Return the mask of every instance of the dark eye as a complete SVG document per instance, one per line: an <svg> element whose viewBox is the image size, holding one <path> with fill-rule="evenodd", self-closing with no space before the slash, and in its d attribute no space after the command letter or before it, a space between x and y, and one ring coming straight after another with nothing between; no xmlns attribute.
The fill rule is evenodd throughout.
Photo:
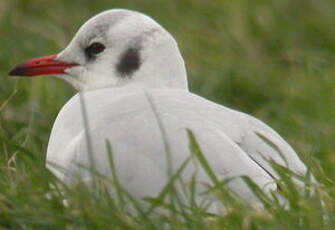
<svg viewBox="0 0 335 230"><path fill-rule="evenodd" d="M95 42L93 43L89 46L85 48L85 53L87 57L91 58L95 56L105 50L105 46L102 44L98 42Z"/></svg>

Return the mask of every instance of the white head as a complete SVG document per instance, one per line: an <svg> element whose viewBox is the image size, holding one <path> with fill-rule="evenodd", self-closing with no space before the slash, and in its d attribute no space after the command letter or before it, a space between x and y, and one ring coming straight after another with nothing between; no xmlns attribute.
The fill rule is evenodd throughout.
<svg viewBox="0 0 335 230"><path fill-rule="evenodd" d="M51 74L66 80L78 90L88 90L100 88L123 86L128 84L137 83L141 84L146 87L160 88L158 87L187 89L187 83L186 72L183 59L180 53L176 42L173 37L156 22L149 17L141 13L128 10L119 9L115 9L100 13L89 20L82 26L68 46L61 52L58 55L32 59L18 66L11 71L9 75L22 76L35 76L45 74Z"/></svg>

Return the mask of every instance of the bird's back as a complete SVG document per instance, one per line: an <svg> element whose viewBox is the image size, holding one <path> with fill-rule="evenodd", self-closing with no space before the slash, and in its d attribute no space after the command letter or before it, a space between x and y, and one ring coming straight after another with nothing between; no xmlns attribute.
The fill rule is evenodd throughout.
<svg viewBox="0 0 335 230"><path fill-rule="evenodd" d="M48 148L47 159L50 167L62 180L70 183L73 179L73 175L80 175L86 178L90 178L90 173L77 165L93 166L100 172L105 175L111 174L106 143L111 144L118 176L124 188L136 197L156 196L169 180L169 170L175 171L192 155L189 148L189 139L186 129L192 130L205 156L220 180L243 176L248 176L257 184L265 190L273 190L277 187L273 182L276 175L265 158L270 157L280 164L285 165L282 154L291 162L286 166L299 173L305 173L305 167L291 147L274 131L258 120L245 114L235 111L208 101L185 90L159 89L146 89L134 87L124 87L116 89L104 89L82 93L82 103L78 94L74 96L63 108L58 116L52 131ZM188 181L196 174L200 185L212 184L206 173L195 161L190 161L182 172L183 181ZM251 202L256 199L241 179L234 179L229 184L231 189L246 200ZM87 123L83 121L82 104L84 104ZM65 169L65 174L56 168L51 164L56 164ZM206 186L202 186L199 190L204 190Z"/></svg>

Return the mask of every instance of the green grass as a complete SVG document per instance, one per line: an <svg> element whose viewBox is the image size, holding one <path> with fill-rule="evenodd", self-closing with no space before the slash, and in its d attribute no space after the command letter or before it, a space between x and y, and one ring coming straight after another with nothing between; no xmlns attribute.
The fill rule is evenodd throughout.
<svg viewBox="0 0 335 230"><path fill-rule="evenodd" d="M236 0L232 1L172 0L167 1L149 0L134 1L128 0L85 0L79 1L57 0L0 0L0 218L0 229L160 229L164 227L172 229L333 229L335 222L335 138L335 13L335 2L331 0L316 1L308 0ZM103 10L117 7L128 8L145 12L153 17L176 37L187 65L191 90L214 101L254 115L272 126L299 152L300 156L312 165L312 170L320 182L315 196L298 195L283 169L282 192L292 205L290 210L283 209L273 201L265 201L265 210L254 210L239 202L229 201L229 214L222 217L208 217L199 208L192 209L190 213L177 213L155 217L140 215L133 217L126 215L117 199L111 199L103 189L97 194L85 188L62 188L63 193L50 188L50 184L57 185L55 180L44 167L45 152L51 127L58 112L64 103L75 93L65 82L45 77L30 79L11 79L6 75L10 68L28 58L56 53L66 46L80 25L90 17ZM62 205L64 194L72 199L68 208ZM163 205L161 201L153 200L159 206ZM45 193L51 193L51 198L47 199ZM319 200L325 201L323 207Z"/></svg>

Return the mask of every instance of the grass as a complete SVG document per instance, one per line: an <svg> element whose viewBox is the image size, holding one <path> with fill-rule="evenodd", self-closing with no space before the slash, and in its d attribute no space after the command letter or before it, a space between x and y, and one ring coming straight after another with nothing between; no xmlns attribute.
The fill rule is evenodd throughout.
<svg viewBox="0 0 335 230"><path fill-rule="evenodd" d="M202 229L206 228L217 229L333 229L335 218L335 166L335 99L335 28L333 24L335 20L335 2L331 0L316 1L308 0L261 0L249 1L245 0L225 1L181 0L160 1L146 0L137 1L119 0L76 1L58 0L1 0L0 5L0 214L0 229ZM135 9L151 15L174 35L178 41L187 65L191 90L212 100L251 114L263 120L280 132L310 165L321 184L315 189L315 197L309 194L297 195L296 188L290 184L289 174L281 168L283 195L290 201L291 209L286 211L273 201L265 201L265 210L255 210L234 200L228 201L229 214L221 217L208 217L199 208L186 213L153 217L142 215L134 217L125 214L117 199L111 199L103 189L97 194L84 187L70 189L60 185L44 166L45 152L51 127L58 111L74 92L66 83L45 77L30 79L10 79L6 74L12 66L28 58L55 53L65 47L81 24L93 15L103 10L117 7ZM64 193L72 199L68 208L63 206ZM59 192L49 186L61 187ZM162 206L162 202L156 200L156 206Z"/></svg>

